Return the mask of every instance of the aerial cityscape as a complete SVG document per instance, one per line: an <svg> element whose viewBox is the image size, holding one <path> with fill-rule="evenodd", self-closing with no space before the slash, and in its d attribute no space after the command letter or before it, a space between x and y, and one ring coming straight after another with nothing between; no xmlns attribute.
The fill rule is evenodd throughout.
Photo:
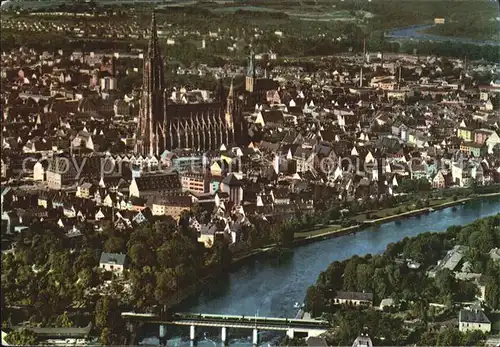
<svg viewBox="0 0 500 347"><path fill-rule="evenodd" d="M489 0L122 0L10 0L1 2L1 141L2 345L223 347L292 346L500 346L500 4Z"/></svg>

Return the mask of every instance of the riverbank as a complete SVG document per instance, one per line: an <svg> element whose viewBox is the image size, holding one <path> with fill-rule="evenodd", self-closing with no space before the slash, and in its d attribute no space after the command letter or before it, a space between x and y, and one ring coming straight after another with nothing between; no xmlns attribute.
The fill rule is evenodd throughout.
<svg viewBox="0 0 500 347"><path fill-rule="evenodd" d="M474 200L493 197L500 196L500 192L498 193L488 193L455 200L456 201L448 201L438 204L431 204L431 206L400 213L370 220L365 220L357 225L345 228L341 228L336 230L329 230L331 227L325 228L325 233L318 233L317 229L314 234L304 238L307 239L324 239L324 237L333 236L341 236L354 231L364 225L376 225L416 216L432 212L432 210L438 210L462 204Z"/></svg>
<svg viewBox="0 0 500 347"><path fill-rule="evenodd" d="M429 214L431 207L428 207L372 220L352 226L333 230L329 227L323 229L317 230L315 234L310 236L296 239L286 247L296 247L324 240L352 234L360 231L373 225L378 225L419 215ZM172 305L173 308L177 307L192 297L200 293L200 291L208 285L212 280L216 278L214 274L210 274L196 283L182 291L183 292L176 296L176 303ZM282 246L277 244L271 244L264 247L259 248L234 258L231 263L231 269L237 268L247 262L260 256L264 256ZM491 193L478 195L452 201L448 201L444 203L432 206L434 210L444 209L465 203L474 200L486 199L500 196L500 193ZM324 229L326 232L319 232Z"/></svg>

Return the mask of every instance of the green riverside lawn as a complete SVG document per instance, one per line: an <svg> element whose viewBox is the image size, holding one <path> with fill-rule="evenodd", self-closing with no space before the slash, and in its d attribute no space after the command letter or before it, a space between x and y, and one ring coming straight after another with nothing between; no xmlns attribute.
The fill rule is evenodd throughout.
<svg viewBox="0 0 500 347"><path fill-rule="evenodd" d="M424 213L426 211L430 208L440 207L444 206L448 207L468 201L474 198L480 198L495 195L495 194L485 194L481 196L459 199L454 199L453 197L437 198L429 200L429 204L423 207L417 208L413 202L410 202L393 207L378 210L374 210L360 213L351 218L351 219L359 224L365 222L402 215L403 216L408 213L420 210ZM294 233L294 239L308 238L326 233L337 232L344 230L342 226L338 224L333 224L326 227Z"/></svg>

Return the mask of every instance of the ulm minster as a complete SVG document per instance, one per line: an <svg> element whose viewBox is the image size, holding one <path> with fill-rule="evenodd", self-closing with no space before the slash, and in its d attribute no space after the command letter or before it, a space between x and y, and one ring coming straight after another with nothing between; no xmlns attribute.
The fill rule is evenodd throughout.
<svg viewBox="0 0 500 347"><path fill-rule="evenodd" d="M136 152L144 156L159 156L166 150L170 150L178 148L187 148L204 151L219 149L222 145L233 144L244 145L248 144L245 121L243 117L243 108L249 101L259 101L266 91L276 86L272 80L265 78L257 78L257 68L253 51L248 58L248 68L245 83L246 95L237 96L232 83L226 95L221 79L219 88L216 92L215 99L204 100L203 96L191 102L185 98L174 101L170 94L165 88L164 69L163 59L158 41L155 13L153 11L150 32L150 38L147 53L144 58L143 82L141 95L137 137L136 142Z"/></svg>
<svg viewBox="0 0 500 347"><path fill-rule="evenodd" d="M163 345L180 347L375 346L499 346L500 333L500 56L497 25L500 21L497 4L487 0L381 0L255 1L14 0L2 3L0 56L2 288L2 345L107 346Z"/></svg>

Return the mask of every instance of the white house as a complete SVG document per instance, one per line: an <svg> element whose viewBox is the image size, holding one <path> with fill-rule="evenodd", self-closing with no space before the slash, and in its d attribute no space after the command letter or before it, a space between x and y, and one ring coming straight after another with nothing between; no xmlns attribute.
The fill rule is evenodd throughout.
<svg viewBox="0 0 500 347"><path fill-rule="evenodd" d="M476 330L480 330L484 333L489 333L491 330L491 323L488 318L480 308L473 308L471 309L464 309L460 310L459 315L459 328L460 332L464 332Z"/></svg>
<svg viewBox="0 0 500 347"><path fill-rule="evenodd" d="M117 274L122 275L125 268L126 256L125 254L117 253L108 253L104 252L101 256L99 264L99 268L103 269L105 271L109 271Z"/></svg>
<svg viewBox="0 0 500 347"><path fill-rule="evenodd" d="M489 154L493 154L493 149L495 146L496 145L500 145L500 136L495 132L491 134L486 141L486 143L488 151Z"/></svg>
<svg viewBox="0 0 500 347"><path fill-rule="evenodd" d="M38 162L34 165L33 170L33 179L36 181L44 181L45 179L45 170L42 163L40 162Z"/></svg>
<svg viewBox="0 0 500 347"><path fill-rule="evenodd" d="M338 291L334 300L334 304L344 304L356 306L371 306L373 302L373 293L351 292L342 292Z"/></svg>

